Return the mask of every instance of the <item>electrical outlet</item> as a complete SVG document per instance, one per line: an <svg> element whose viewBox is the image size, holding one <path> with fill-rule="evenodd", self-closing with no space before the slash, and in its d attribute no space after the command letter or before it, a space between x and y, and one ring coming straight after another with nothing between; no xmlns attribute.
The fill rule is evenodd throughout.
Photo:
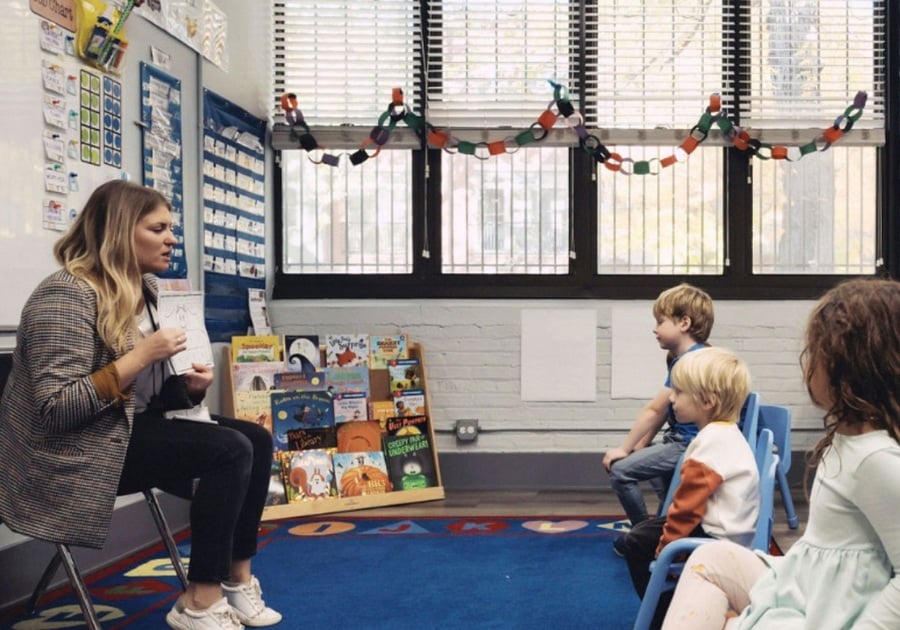
<svg viewBox="0 0 900 630"><path fill-rule="evenodd" d="M457 440L467 442L474 441L477 439L478 431L478 419L461 419L456 421L455 429Z"/></svg>

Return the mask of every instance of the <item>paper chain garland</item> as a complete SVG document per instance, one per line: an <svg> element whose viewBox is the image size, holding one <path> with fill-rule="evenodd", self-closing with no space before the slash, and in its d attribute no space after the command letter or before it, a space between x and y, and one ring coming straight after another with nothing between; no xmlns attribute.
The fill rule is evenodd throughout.
<svg viewBox="0 0 900 630"><path fill-rule="evenodd" d="M403 91L399 88L393 88L391 102L358 150L348 155L352 164L357 165L378 155L398 123L402 121L431 147L472 156L485 161L492 156L515 152L526 144L543 141L561 117L577 137L580 148L609 170L626 175L657 175L661 169L686 160L707 137L714 123L733 147L764 160L796 161L811 153L824 151L850 131L863 112L867 99L866 91L859 91L853 101L835 121L818 136L806 144L795 147L768 144L750 136L748 132L732 122L721 108L721 95L710 94L709 104L685 140L668 156L660 159L634 160L609 150L596 135L589 134L584 125L583 115L575 109L564 86L551 81L554 90L553 99L534 124L516 135L492 142L471 142L458 139L447 131L438 129L413 112L403 103ZM281 105L292 136L306 152L321 151L320 158L308 157L313 163L333 166L339 165L339 155L328 153L317 142L297 105L297 95L288 93L281 97Z"/></svg>

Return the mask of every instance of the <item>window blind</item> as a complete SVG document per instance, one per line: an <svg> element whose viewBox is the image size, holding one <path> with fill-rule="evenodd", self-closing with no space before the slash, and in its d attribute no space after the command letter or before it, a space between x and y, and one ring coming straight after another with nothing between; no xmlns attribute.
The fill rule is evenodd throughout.
<svg viewBox="0 0 900 630"><path fill-rule="evenodd" d="M868 93L865 114L856 124L864 128L884 128L884 76L886 41L885 4L884 0L871 0L863 2L840 0L762 0L751 4L748 13L749 35L749 68L739 84L746 97L742 98L740 112L742 124L749 127L818 127L831 122L845 110L860 89Z"/></svg>
<svg viewBox="0 0 900 630"><path fill-rule="evenodd" d="M273 104L276 121L281 121L280 96L289 91L297 95L299 108L308 124L317 126L372 125L390 103L393 88L400 87L404 92L404 101L414 108L421 105L421 91L417 83L423 57L419 3L412 0L318 0L314 2L297 2L277 1L274 5L274 51Z"/></svg>
<svg viewBox="0 0 900 630"><path fill-rule="evenodd" d="M529 126L554 98L549 79L576 92L572 51L577 50L577 3L559 0L432 0L428 2L428 25L427 94L429 119L436 125L471 127Z"/></svg>

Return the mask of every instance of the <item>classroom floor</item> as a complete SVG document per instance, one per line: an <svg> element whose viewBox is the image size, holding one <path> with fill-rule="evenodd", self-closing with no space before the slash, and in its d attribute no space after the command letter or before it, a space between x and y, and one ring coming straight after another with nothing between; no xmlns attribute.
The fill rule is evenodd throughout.
<svg viewBox="0 0 900 630"><path fill-rule="evenodd" d="M622 510L613 491L460 491L446 490L444 500L369 509L359 513L368 516L396 516L401 517L432 516L436 517L449 516L580 516L622 514ZM789 530L780 496L776 490L773 537L784 553L802 535L808 515L808 506L802 490L795 489L793 499L801 525L795 530ZM655 498L647 495L647 504L652 509L655 504Z"/></svg>

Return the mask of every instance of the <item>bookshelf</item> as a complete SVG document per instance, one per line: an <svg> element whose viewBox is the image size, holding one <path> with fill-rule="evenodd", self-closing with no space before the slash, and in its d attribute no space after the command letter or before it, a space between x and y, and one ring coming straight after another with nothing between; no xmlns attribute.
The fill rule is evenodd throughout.
<svg viewBox="0 0 900 630"><path fill-rule="evenodd" d="M428 386L427 368L421 344L410 342L408 346L410 357L419 359L422 382L425 393L425 408L428 419L428 432L434 458L433 464L437 481L437 486L418 489L396 490L382 494L348 497L339 497L266 506L261 520L268 521L303 516L310 516L445 499L445 494L441 479ZM371 401L390 400L389 377L387 369L369 369ZM234 385L231 367L231 348L226 346L223 351L224 362L228 367L223 398L223 411L225 415L234 415Z"/></svg>

